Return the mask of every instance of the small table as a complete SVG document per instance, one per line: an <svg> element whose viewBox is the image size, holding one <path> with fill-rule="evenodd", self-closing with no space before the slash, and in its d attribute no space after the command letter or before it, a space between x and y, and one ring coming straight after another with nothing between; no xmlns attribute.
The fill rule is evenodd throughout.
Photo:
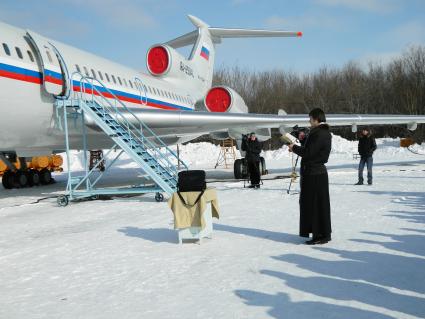
<svg viewBox="0 0 425 319"><path fill-rule="evenodd" d="M178 238L180 245L184 239L196 239L201 242L202 238L207 237L212 238L213 226L212 221L212 217L219 218L219 210L217 196L215 189L211 188L207 188L204 193L196 204L194 204L200 193L201 192L182 192L180 193L187 205L183 203L177 193L174 193L168 202L169 206L172 210L174 215L174 227L178 233Z"/></svg>

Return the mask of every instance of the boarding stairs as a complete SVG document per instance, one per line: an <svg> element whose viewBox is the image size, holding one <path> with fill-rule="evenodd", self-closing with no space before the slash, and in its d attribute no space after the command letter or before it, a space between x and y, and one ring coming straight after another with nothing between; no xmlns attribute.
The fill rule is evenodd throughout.
<svg viewBox="0 0 425 319"><path fill-rule="evenodd" d="M113 149L118 147L137 163L140 168L146 173L146 177L153 182L156 186L132 188L130 192L126 189L101 190L95 189L94 185L98 180L97 178L93 184L89 178L97 167L97 165L78 178L72 176L69 169L67 195L71 200L76 198L96 196L103 194L115 194L157 192L156 201L163 200L163 195L159 196L160 192L164 192L170 195L176 191L178 167L185 169L188 168L169 147L144 123L102 83L96 79L77 73L71 78L79 78L79 91L72 91L72 96L57 100L55 104L58 109L63 109L64 113L63 118L65 130L67 154L69 154L68 124L67 119L71 113L75 117L75 112L82 117L83 137L83 144L86 152L86 137L85 118L89 118L97 124L107 136L111 138L114 143ZM79 187L85 185L86 189L78 192ZM63 200L67 203L67 199L61 198ZM73 84L77 83L74 79Z"/></svg>

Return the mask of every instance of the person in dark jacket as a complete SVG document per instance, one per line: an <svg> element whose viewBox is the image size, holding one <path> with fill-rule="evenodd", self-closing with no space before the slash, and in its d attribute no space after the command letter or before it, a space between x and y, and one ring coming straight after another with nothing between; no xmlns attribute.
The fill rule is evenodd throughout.
<svg viewBox="0 0 425 319"><path fill-rule="evenodd" d="M251 133L248 138L245 142L243 147L246 152L245 158L247 162L251 186L250 184L249 188L260 188L260 175L259 166L260 160L261 146L255 135L255 133Z"/></svg>
<svg viewBox="0 0 425 319"><path fill-rule="evenodd" d="M325 114L321 109L317 108L309 112L311 129L303 146L298 146L294 144L289 144L289 150L302 157L300 173L301 176L300 181L301 186L300 197L300 226L299 235L302 237L308 237L312 232L312 239L305 242L310 245L319 244L324 244L331 240L331 222L328 175L325 163L327 163L331 149L331 135L326 120Z"/></svg>
<svg viewBox="0 0 425 319"><path fill-rule="evenodd" d="M354 185L363 185L363 174L365 163L367 166L367 181L368 185L372 185L372 179L373 153L377 148L375 138L371 134L369 129L365 128L361 131L361 136L359 139L358 148L358 152L360 155L360 161L358 169L358 182Z"/></svg>

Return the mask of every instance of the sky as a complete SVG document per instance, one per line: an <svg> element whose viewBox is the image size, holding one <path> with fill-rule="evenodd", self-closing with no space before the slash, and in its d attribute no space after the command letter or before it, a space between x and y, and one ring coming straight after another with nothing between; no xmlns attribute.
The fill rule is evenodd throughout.
<svg viewBox="0 0 425 319"><path fill-rule="evenodd" d="M278 69L299 73L313 72L324 66L340 67L353 60L365 66L370 61L385 63L406 51L409 46L425 45L425 0L300 0L296 1L278 0L261 1L249 0L217 0L213 1L177 0L162 1L158 0L47 0L32 1L28 0L0 0L0 20L18 27L31 29L43 35L77 47L142 71L146 71L145 60L147 49L153 44L165 42L193 30L193 26L187 18L187 14L192 14L214 27L271 29L303 31L303 38L239 39L226 39L217 46L216 67L239 67L253 71L262 71Z"/></svg>

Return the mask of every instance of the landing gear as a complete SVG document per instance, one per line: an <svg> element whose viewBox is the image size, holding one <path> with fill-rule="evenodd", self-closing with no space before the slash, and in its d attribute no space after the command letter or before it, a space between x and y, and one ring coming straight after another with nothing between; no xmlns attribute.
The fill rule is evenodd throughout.
<svg viewBox="0 0 425 319"><path fill-rule="evenodd" d="M248 169L247 164L245 159L236 159L234 163L234 175L235 179L246 179L248 176Z"/></svg>
<svg viewBox="0 0 425 319"><path fill-rule="evenodd" d="M248 167L247 163L245 159L236 159L234 163L234 175L235 179L247 179L249 176ZM265 159L262 157L260 157L259 169L261 175L267 175L268 173L266 166Z"/></svg>
<svg viewBox="0 0 425 319"><path fill-rule="evenodd" d="M259 166L260 174L263 175L267 175L268 173L267 169L266 168L266 163L264 158L262 157L260 157L260 161Z"/></svg>
<svg viewBox="0 0 425 319"><path fill-rule="evenodd" d="M164 198L163 194L159 193L158 191L155 195L155 200L158 202L163 202Z"/></svg>

